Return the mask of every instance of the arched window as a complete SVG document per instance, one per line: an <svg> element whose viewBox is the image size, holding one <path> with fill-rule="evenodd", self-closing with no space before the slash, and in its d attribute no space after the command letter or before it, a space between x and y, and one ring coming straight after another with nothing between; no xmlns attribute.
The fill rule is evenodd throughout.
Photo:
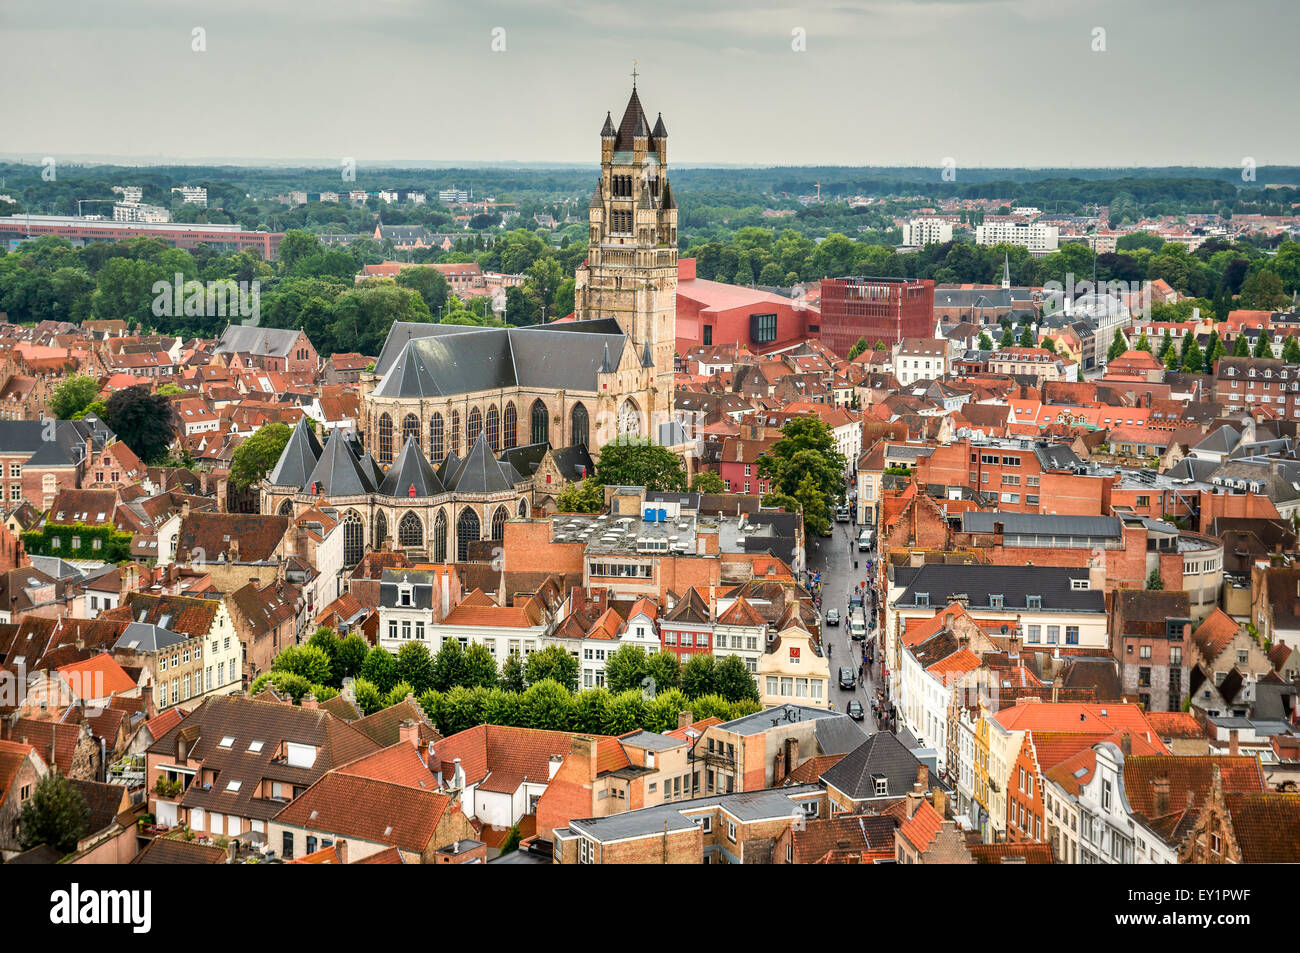
<svg viewBox="0 0 1300 953"><path fill-rule="evenodd" d="M387 465L393 461L393 422L388 413L384 413L379 416L378 427L378 459L380 463Z"/></svg>
<svg viewBox="0 0 1300 953"><path fill-rule="evenodd" d="M634 437L641 435L641 416L639 408L634 400L627 398L621 406L618 415L618 434Z"/></svg>
<svg viewBox="0 0 1300 953"><path fill-rule="evenodd" d="M286 498L279 507L278 511L278 515L285 516L293 516L293 504L291 499Z"/></svg>
<svg viewBox="0 0 1300 953"><path fill-rule="evenodd" d="M423 526L418 516L413 511L408 511L401 519L398 529L398 543L403 548L423 546Z"/></svg>
<svg viewBox="0 0 1300 953"><path fill-rule="evenodd" d="M509 516L509 512L506 506L502 505L497 507L493 515L491 526L491 540L498 542L502 541L504 536L504 526Z"/></svg>
<svg viewBox="0 0 1300 953"><path fill-rule="evenodd" d="M587 412L583 404L579 403L573 407L571 414L571 425L570 446L588 445L588 434L589 424Z"/></svg>
<svg viewBox="0 0 1300 953"><path fill-rule="evenodd" d="M374 544L376 549L381 548L388 535L387 519L384 513L381 511L377 513L375 521Z"/></svg>
<svg viewBox="0 0 1300 953"><path fill-rule="evenodd" d="M404 418L402 430L402 443L404 447L408 439L413 438L418 446L420 443L421 437L419 419L415 414L409 414Z"/></svg>
<svg viewBox="0 0 1300 953"><path fill-rule="evenodd" d="M531 424L530 443L535 444L547 442L549 438L549 417L546 405L540 398L533 403L531 410Z"/></svg>
<svg viewBox="0 0 1300 953"><path fill-rule="evenodd" d="M521 499L518 505L517 512L519 517L524 518L528 517L528 505L526 500Z"/></svg>
<svg viewBox="0 0 1300 953"><path fill-rule="evenodd" d="M458 410L452 410L450 414L450 452L459 456L460 452L460 415Z"/></svg>
<svg viewBox="0 0 1300 953"><path fill-rule="evenodd" d="M364 529L363 522L359 514L350 509L343 518L344 528L344 560L346 566L354 566L359 563L364 553Z"/></svg>
<svg viewBox="0 0 1300 953"><path fill-rule="evenodd" d="M444 456L444 422L441 414L435 413L430 420L429 426L430 436L430 458L436 465Z"/></svg>
<svg viewBox="0 0 1300 953"><path fill-rule="evenodd" d="M447 561L447 532L448 528L446 512L440 509L434 523L433 540L433 558L435 562L443 563Z"/></svg>
<svg viewBox="0 0 1300 953"><path fill-rule="evenodd" d="M503 449L511 449L517 446L518 431L517 422L517 412L513 402L509 402L505 407L503 415Z"/></svg>
<svg viewBox="0 0 1300 953"><path fill-rule="evenodd" d="M472 448L482 431L482 415L478 407L470 408L467 418L466 433L466 443L467 451Z"/></svg>
<svg viewBox="0 0 1300 953"><path fill-rule="evenodd" d="M468 547L470 542L480 540L481 532L481 524L477 515L471 508L466 508L461 514L457 521L457 561L463 562L468 559Z"/></svg>
<svg viewBox="0 0 1300 953"><path fill-rule="evenodd" d="M488 409L486 417L486 437L491 450L495 453L500 452L500 425L499 412L495 404L491 404Z"/></svg>

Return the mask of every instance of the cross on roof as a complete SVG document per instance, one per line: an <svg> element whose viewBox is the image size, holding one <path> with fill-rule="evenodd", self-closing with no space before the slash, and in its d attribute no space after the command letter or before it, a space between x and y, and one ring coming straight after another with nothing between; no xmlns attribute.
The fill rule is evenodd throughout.
<svg viewBox="0 0 1300 953"><path fill-rule="evenodd" d="M631 76L633 80L634 90L636 87L636 81L639 74L638 73L636 67L638 61L634 61L634 67Z"/></svg>

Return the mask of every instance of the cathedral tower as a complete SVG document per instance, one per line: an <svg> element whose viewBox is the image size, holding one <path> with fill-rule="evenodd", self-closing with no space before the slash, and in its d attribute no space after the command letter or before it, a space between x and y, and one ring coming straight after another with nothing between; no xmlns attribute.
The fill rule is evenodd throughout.
<svg viewBox="0 0 1300 953"><path fill-rule="evenodd" d="M590 231L587 261L575 272L575 317L579 320L614 318L628 336L645 381L650 406L643 409L650 427L669 419L672 411L677 271L677 208L669 183L667 157L667 130L660 114L652 128L636 92L634 71L632 93L617 128L608 112L601 133L601 172L589 206Z"/></svg>

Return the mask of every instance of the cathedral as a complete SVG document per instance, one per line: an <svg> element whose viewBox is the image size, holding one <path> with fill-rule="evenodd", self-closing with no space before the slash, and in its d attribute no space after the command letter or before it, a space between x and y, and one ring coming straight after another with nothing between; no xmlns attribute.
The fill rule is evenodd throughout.
<svg viewBox="0 0 1300 953"><path fill-rule="evenodd" d="M673 418L673 378L677 269L677 211L668 177L666 128L660 114L652 128L634 87L618 126L608 112L601 130L601 172L590 201L588 257L575 273L575 315L550 324L502 328L395 322L372 372L362 376L361 440L334 432L322 446L305 422L299 424L271 474L261 484L261 512L291 515L322 503L338 510L345 527L345 564L354 566L368 549L398 548L419 560L441 562L474 558L502 537L506 519L552 511L561 486L592 471L592 450L620 437L645 438L667 445L682 444L681 427Z"/></svg>

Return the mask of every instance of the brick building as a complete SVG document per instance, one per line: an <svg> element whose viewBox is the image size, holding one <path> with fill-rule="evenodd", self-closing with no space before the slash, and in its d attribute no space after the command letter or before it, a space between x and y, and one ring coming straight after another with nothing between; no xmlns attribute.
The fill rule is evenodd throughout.
<svg viewBox="0 0 1300 953"><path fill-rule="evenodd" d="M845 358L859 339L865 338L869 347L879 340L889 347L905 338L928 338L934 330L934 282L929 280L875 277L847 277L834 279L824 279L821 283L821 308L819 336L838 355Z"/></svg>

